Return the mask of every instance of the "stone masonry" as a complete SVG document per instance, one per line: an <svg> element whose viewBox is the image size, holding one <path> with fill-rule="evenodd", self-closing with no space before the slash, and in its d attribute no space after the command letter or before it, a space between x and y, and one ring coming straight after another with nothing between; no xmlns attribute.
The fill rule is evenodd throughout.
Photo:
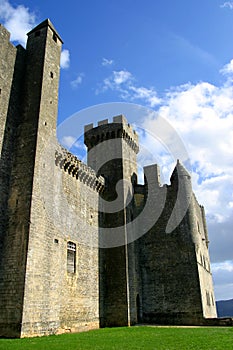
<svg viewBox="0 0 233 350"><path fill-rule="evenodd" d="M29 32L26 49L20 46L14 47L9 41L11 34L0 24L0 256L0 337L28 337L79 331L108 326L122 326L142 323L199 325L216 318L216 311L208 247L209 243L204 210L198 203L193 193L190 175L178 161L172 174L170 186L160 184L159 167L155 165L144 167L145 181L143 185L137 183L137 155L139 148L138 137L123 115L115 116L112 122L105 120L99 122L97 126L91 124L86 126L84 139L88 152L87 166L57 142L56 136L60 59L62 41L49 19L45 21Z"/></svg>

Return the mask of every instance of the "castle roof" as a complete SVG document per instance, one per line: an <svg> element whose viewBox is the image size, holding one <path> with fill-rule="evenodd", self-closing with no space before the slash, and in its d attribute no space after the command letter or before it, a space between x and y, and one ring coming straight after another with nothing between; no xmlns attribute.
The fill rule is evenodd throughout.
<svg viewBox="0 0 233 350"><path fill-rule="evenodd" d="M178 178L179 177L187 176L190 180L191 179L191 175L190 174L187 170L182 164L182 162L181 164L178 158L177 163L174 169L170 179L172 183L173 180Z"/></svg>
<svg viewBox="0 0 233 350"><path fill-rule="evenodd" d="M57 36L61 42L62 44L63 42L63 41L58 33L50 20L51 19L47 19L45 20L38 25L29 32L26 34L29 35L45 27L50 27L52 30Z"/></svg>

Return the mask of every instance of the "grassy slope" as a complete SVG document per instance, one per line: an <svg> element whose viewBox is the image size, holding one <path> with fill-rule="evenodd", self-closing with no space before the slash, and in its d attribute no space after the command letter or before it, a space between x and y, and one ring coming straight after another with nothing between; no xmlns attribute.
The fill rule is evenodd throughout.
<svg viewBox="0 0 233 350"><path fill-rule="evenodd" d="M11 339L0 339L0 350L85 350L90 349L113 350L145 350L171 350L175 349L182 350L216 350L221 349L228 350L233 350L233 328L219 328L215 327L191 328L171 328L149 327L133 327L129 328L118 328L104 329L76 334L68 334L64 335L35 338L9 340Z"/></svg>

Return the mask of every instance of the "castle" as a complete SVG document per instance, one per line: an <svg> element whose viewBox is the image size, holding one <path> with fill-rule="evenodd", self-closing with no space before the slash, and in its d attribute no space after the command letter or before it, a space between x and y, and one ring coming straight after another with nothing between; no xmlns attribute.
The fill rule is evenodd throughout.
<svg viewBox="0 0 233 350"><path fill-rule="evenodd" d="M123 115L115 116L112 122L104 120L95 125L85 125L84 141L88 150L87 165L61 146L56 139L59 75L62 40L49 20L46 20L28 33L27 48L13 46L9 41L11 34L0 24L0 233L0 336L13 337L26 337L79 331L101 327L133 325L139 323L199 325L210 319L217 318L208 249L208 237L204 209L197 201L193 193L190 175L178 160L172 175L170 185L161 185L159 175L159 166L153 165L144 167L145 181L143 185L137 182L137 155L139 148L138 137Z"/></svg>

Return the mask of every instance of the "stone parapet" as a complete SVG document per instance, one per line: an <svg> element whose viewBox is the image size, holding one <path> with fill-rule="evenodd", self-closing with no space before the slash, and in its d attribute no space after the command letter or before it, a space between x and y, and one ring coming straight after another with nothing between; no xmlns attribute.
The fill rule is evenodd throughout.
<svg viewBox="0 0 233 350"><path fill-rule="evenodd" d="M128 124L126 118L122 115L113 117L113 122L109 123L107 118L98 122L98 126L95 128L93 124L89 124L84 127L85 137L84 141L89 150L90 149L95 146L101 142L111 139L120 138L124 139L128 145L132 148L135 153L139 153L139 147L138 136L135 130L133 130L132 125Z"/></svg>
<svg viewBox="0 0 233 350"><path fill-rule="evenodd" d="M69 152L64 148L62 147L58 150L56 150L55 155L55 164L65 171L69 173L69 174L88 186L92 188L98 192L102 192L104 189L105 185L105 181L104 177L100 176L97 176L95 171L80 160L74 155Z"/></svg>

